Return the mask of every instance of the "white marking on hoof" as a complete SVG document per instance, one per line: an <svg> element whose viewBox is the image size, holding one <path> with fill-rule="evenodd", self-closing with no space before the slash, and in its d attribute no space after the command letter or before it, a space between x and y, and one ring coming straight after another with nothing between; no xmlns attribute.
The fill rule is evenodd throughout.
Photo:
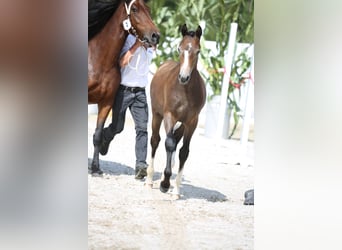
<svg viewBox="0 0 342 250"><path fill-rule="evenodd" d="M179 200L180 198L180 194L175 194L171 193L171 199L174 200Z"/></svg>
<svg viewBox="0 0 342 250"><path fill-rule="evenodd" d="M175 185L172 193L177 196L180 196L180 186L182 178L183 168L177 175L175 182Z"/></svg>
<svg viewBox="0 0 342 250"><path fill-rule="evenodd" d="M151 186L152 189L153 183L154 167L154 158L151 159L151 163L148 167L147 170L147 174L145 182L146 186Z"/></svg>
<svg viewBox="0 0 342 250"><path fill-rule="evenodd" d="M144 184L146 188L151 189L153 188L153 183L148 183L144 182L146 183Z"/></svg>
<svg viewBox="0 0 342 250"><path fill-rule="evenodd" d="M171 166L173 170L175 163L175 152L176 154L175 150L173 153L172 151L171 160Z"/></svg>

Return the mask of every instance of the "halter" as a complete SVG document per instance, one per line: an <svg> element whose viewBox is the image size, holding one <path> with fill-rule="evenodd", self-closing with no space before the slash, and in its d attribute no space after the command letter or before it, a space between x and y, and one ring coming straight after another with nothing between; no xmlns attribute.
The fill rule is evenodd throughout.
<svg viewBox="0 0 342 250"><path fill-rule="evenodd" d="M130 14L131 8L133 4L136 0L132 0L128 6L127 5L125 1L125 7L127 15L127 20L126 18L123 22L124 29L128 31L130 34L130 30L132 30L133 35L142 43L144 43L144 41L140 39L138 35L136 30L135 29L131 24L130 19Z"/></svg>
<svg viewBox="0 0 342 250"><path fill-rule="evenodd" d="M130 11L132 4L137 0L133 0L133 2L132 0L127 8L127 5L125 1L125 6L128 17L130 15Z"/></svg>

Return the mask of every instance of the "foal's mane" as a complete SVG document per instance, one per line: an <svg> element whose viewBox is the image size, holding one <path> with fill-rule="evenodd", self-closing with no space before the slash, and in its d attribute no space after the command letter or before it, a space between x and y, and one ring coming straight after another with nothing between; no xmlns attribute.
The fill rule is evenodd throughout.
<svg viewBox="0 0 342 250"><path fill-rule="evenodd" d="M195 31L189 31L184 35L187 35L193 37L197 34L196 33Z"/></svg>
<svg viewBox="0 0 342 250"><path fill-rule="evenodd" d="M111 17L118 7L120 3L124 1L128 4L132 0L88 0L88 42L97 34L99 33ZM147 2L147 0L144 1Z"/></svg>

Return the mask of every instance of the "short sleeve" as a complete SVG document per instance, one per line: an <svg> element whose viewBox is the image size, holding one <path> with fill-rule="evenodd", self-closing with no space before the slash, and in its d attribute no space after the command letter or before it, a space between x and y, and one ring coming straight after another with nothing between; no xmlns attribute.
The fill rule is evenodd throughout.
<svg viewBox="0 0 342 250"><path fill-rule="evenodd" d="M129 34L126 39L125 43L121 51L120 56L121 56L127 52L135 43L136 41L136 37L130 34Z"/></svg>

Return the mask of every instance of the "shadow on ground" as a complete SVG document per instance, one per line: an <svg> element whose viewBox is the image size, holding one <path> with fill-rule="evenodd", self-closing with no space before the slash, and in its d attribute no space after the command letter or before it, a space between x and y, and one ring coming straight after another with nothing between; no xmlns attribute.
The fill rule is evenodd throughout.
<svg viewBox="0 0 342 250"><path fill-rule="evenodd" d="M223 194L215 190L208 189L191 185L189 184L182 184L181 187L181 192L183 195L181 199L203 199L212 202L223 202L228 201L228 198Z"/></svg>
<svg viewBox="0 0 342 250"><path fill-rule="evenodd" d="M182 200L195 199L201 199L206 200L210 202L223 202L228 201L228 198L223 194L215 190L208 189L201 187L194 186L189 184L185 184L183 179L181 186L181 191L182 195L180 199ZM135 170L129 166L114 162L100 160L100 166L104 174L113 175L135 175ZM160 172L155 172L153 177L153 181L157 181L161 179L162 173ZM88 158L88 169L90 169L92 160L91 158ZM172 174L171 179L175 180L176 174Z"/></svg>
<svg viewBox="0 0 342 250"><path fill-rule="evenodd" d="M225 195L215 190L207 189L202 187L194 186L189 184L185 184L185 182L190 182L183 179L182 181L181 188L181 193L182 195L180 199L182 200L195 199L201 199L206 200L212 202L224 202L229 200ZM153 181L155 182L160 180L162 175L161 172L155 172L153 177ZM171 180L172 178L173 182L176 177L176 174L172 174ZM158 187L154 187L159 190L159 184L158 182ZM173 186L169 187L172 191Z"/></svg>
<svg viewBox="0 0 342 250"><path fill-rule="evenodd" d="M121 164L116 162L106 161L100 160L100 167L104 174L113 175L135 175L135 170L132 168L126 165ZM88 171L91 167L92 158L88 158Z"/></svg>

